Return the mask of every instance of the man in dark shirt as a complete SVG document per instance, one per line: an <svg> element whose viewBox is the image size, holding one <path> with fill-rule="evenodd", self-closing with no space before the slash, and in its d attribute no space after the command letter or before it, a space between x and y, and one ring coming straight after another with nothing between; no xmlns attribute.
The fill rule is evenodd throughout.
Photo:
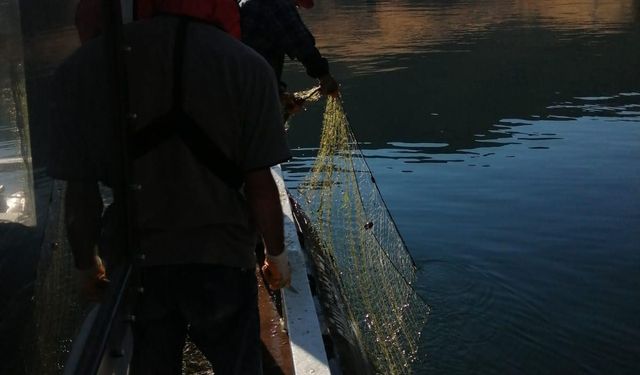
<svg viewBox="0 0 640 375"><path fill-rule="evenodd" d="M131 125L138 135L158 123L157 119L174 110L182 111L190 120L176 125L176 132L136 157L133 166L133 177L140 187L135 194L135 224L140 248L143 288L134 325L134 351L131 367L134 374L180 374L183 344L187 333L210 361L216 374L261 374L254 249L258 231L261 235L266 249L266 275L272 288L281 288L288 283L289 271L283 241L282 215L278 193L269 167L290 158L281 121L277 85L270 68L256 53L219 29L203 22L186 22L182 40L179 32L182 22L178 17L165 15L126 25L123 36L128 47L125 59L128 76ZM87 277L89 287L105 281L105 272L97 249L102 208L98 183L111 184L119 170L113 163L114 135L108 88L106 53L102 36L87 42L59 67L54 80L54 101L51 125L52 151L48 171L53 177L67 181L66 202L66 221L69 240L77 266ZM211 169L180 131L189 125L230 163L240 177L242 188L233 187ZM175 70L176 56L181 56L182 69Z"/></svg>
<svg viewBox="0 0 640 375"><path fill-rule="evenodd" d="M338 90L338 84L330 73L328 63L315 46L315 39L303 22L295 6L311 7L313 3L308 0L293 2L296 0L239 0L242 40L265 58L272 66L280 83L280 93L286 91L286 86L281 80L285 54L303 64L308 75L319 80L323 94L335 94Z"/></svg>

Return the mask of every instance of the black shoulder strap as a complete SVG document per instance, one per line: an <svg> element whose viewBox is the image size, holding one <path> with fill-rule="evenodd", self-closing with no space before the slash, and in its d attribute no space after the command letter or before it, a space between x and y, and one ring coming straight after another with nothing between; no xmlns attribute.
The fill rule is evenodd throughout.
<svg viewBox="0 0 640 375"><path fill-rule="evenodd" d="M183 81L183 71L187 27L189 22L189 18L181 18L177 27L173 58L173 70L172 107L169 112L159 117L150 124L135 134L132 147L134 157L139 158L156 148L163 142L172 137L177 136L188 148L197 160L205 166L208 170L234 189L240 189L244 179L240 169L233 160L229 159L201 128L183 109L184 98Z"/></svg>
<svg viewBox="0 0 640 375"><path fill-rule="evenodd" d="M185 18L180 18L175 34L175 38L173 56L173 86L172 90L173 106L172 110L178 110L183 108L183 74L184 56L186 52L186 33L189 20Z"/></svg>

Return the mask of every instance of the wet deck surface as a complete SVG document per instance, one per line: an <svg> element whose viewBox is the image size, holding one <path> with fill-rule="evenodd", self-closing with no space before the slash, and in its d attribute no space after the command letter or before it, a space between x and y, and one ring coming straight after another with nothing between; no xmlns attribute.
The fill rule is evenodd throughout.
<svg viewBox="0 0 640 375"><path fill-rule="evenodd" d="M273 292L268 290L260 273L256 270L258 282L258 300L260 312L260 324L261 330L260 334L262 346L264 375L294 375L292 355L288 334L285 330L285 324L281 312L281 300L279 292Z"/></svg>
<svg viewBox="0 0 640 375"><path fill-rule="evenodd" d="M260 313L260 334L262 350L263 370L263 375L294 375L292 356L289 339L281 312L281 301L279 292L275 293L267 289L258 268L255 269L258 282L258 301ZM204 356L193 343L187 342L184 353L183 366L183 373L191 375L211 375L213 371Z"/></svg>

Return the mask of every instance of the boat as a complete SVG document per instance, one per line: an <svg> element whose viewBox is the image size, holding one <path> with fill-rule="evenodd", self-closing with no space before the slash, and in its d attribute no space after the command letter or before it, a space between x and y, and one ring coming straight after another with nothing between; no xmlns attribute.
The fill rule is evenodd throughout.
<svg viewBox="0 0 640 375"><path fill-rule="evenodd" d="M0 366L0 373L6 368L9 373L126 374L132 347L131 325L135 320L128 307L128 297L136 289L130 286L134 271L129 265L110 270L111 285L102 304L91 304L82 300L75 289L73 261L69 250L64 227L64 205L65 185L64 181L51 181L43 171L42 155L46 155L46 137L43 133L46 126L48 107L45 87L54 67L78 45L76 32L71 25L75 2L38 4L11 0L0 5L0 41L2 45L0 77L5 102L0 103L10 116L16 154L0 159L0 179L15 179L0 189L0 265L30 253L28 269L17 289L2 294L10 302L20 301L16 308L3 307L0 311L2 333L8 333L3 340L12 341L13 346L4 351ZM279 187L286 231L286 245L292 267L292 286L281 293L271 293L262 285L260 295L264 339L271 339L266 346L265 373L325 375L331 373L309 280L305 260L291 210L280 167L273 167L273 173ZM122 0L122 22L131 22L133 1ZM9 318L21 319L13 325ZM47 14L46 9L56 9Z"/></svg>
<svg viewBox="0 0 640 375"><path fill-rule="evenodd" d="M14 6L5 15L0 7L0 20L8 19L9 31L11 62L10 91L15 114L13 134L18 134L19 155L0 163L0 169L20 173L21 188L0 194L0 233L5 242L20 237L19 241L13 240L10 257L3 258L6 252L0 251L0 266L7 260L24 258L23 250L31 249L27 274L36 276L31 279L25 276L21 288L7 299L24 303L10 313L0 310L0 317L11 315L22 321L11 332L15 345L0 351L0 372L18 373L101 374L127 374L133 343L131 327L136 318L131 312L131 300L141 290L134 285L135 270L130 263L109 270L111 285L100 305L83 301L75 285L73 260L67 241L64 225L65 185L64 181L51 181L43 172L42 157L46 139L42 129L47 127L48 100L45 89L52 68L78 45L74 31L66 24L49 26L43 30L34 29L29 17L35 6L27 0L21 2L23 13L18 12L18 0L10 0ZM413 291L396 263L398 259L410 270L412 266L409 253L391 256L376 242L377 265L386 262L387 269L398 273L396 280L402 288L393 305L383 289L368 302L378 306L380 314L389 316L379 321L347 311L347 296L331 278L337 274L324 273L332 261L331 254L318 260L318 250L325 248L304 211L286 189L281 166L276 166L271 170L279 190L285 233L285 243L292 269L292 286L274 294L262 285L259 295L265 374L311 374L315 375L368 374L375 373L371 359L379 354L375 346L389 339L386 332L393 334L408 327L398 327L390 310L381 305L400 306L403 310ZM206 363L189 344L186 348L186 366L191 372L206 373ZM367 221L364 230L371 241L378 241L374 233L386 223L389 227L386 232L398 234L391 217L383 217L379 222ZM406 368L411 355L395 342L393 346L396 353L385 352L379 357L402 358L395 366ZM371 191L372 203L385 206L374 185ZM399 235L393 246L407 251ZM362 158L358 163L359 171L367 171L368 167ZM131 0L122 0L122 9L132 9ZM123 22L131 21L131 13L124 12ZM0 321L0 334L7 333L2 329L10 323ZM355 223L358 231L362 231L361 224ZM363 342L367 342L370 350L365 349ZM369 184L376 184L371 175ZM377 324L376 330L367 327Z"/></svg>

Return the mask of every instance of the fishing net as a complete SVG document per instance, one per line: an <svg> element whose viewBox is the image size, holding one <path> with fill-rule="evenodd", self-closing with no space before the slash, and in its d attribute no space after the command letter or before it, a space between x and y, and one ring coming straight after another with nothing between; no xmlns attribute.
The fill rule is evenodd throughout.
<svg viewBox="0 0 640 375"><path fill-rule="evenodd" d="M34 301L31 331L25 338L25 350L30 353L30 360L28 364L26 373L41 374L61 374L75 338L89 309L90 305L81 298L78 288L79 283L77 279L78 275L75 269L73 257L66 236L66 229L64 223L64 183L57 181L54 185L45 235L37 271L37 277L34 284Z"/></svg>
<svg viewBox="0 0 640 375"><path fill-rule="evenodd" d="M318 280L320 296L331 329L338 333L351 349L346 367L361 373L363 362L370 364L368 372L383 374L412 374L412 363L416 361L420 334L429 314L429 308L412 287L416 277L414 263L380 194L375 181L350 127L340 100L330 97L327 101L319 150L310 172L297 189L302 211L306 214L305 243L316 242L312 254ZM314 240L308 241L307 234Z"/></svg>
<svg viewBox="0 0 640 375"><path fill-rule="evenodd" d="M29 56L25 56L25 47L30 41L23 38L23 21L26 17L21 14L19 1L0 1L0 98L0 185L0 223L4 226L3 233L14 232L13 243L3 242L0 251L21 252L21 257L4 258L7 254L0 254L0 272L5 272L10 277L28 282L16 297L0 308L2 312L12 311L10 316L0 316L0 323L6 328L3 332L9 352L3 351L0 373L15 374L51 374L62 373L64 361L71 348L71 342L82 320L86 308L77 295L73 260L69 250L62 218L64 214L62 202L63 186L57 184L52 195L43 192L39 197L43 201L50 197L49 206L42 205L41 210L49 212L48 225L44 222L36 223L29 117L30 111L38 107L38 100L27 96L25 67L39 57L35 48ZM41 180L39 189L45 191L48 184ZM45 226L46 232L44 240L40 237ZM41 213L40 217L47 222L47 215ZM48 111L48 102L40 105ZM13 315L13 311L20 311L20 316Z"/></svg>

